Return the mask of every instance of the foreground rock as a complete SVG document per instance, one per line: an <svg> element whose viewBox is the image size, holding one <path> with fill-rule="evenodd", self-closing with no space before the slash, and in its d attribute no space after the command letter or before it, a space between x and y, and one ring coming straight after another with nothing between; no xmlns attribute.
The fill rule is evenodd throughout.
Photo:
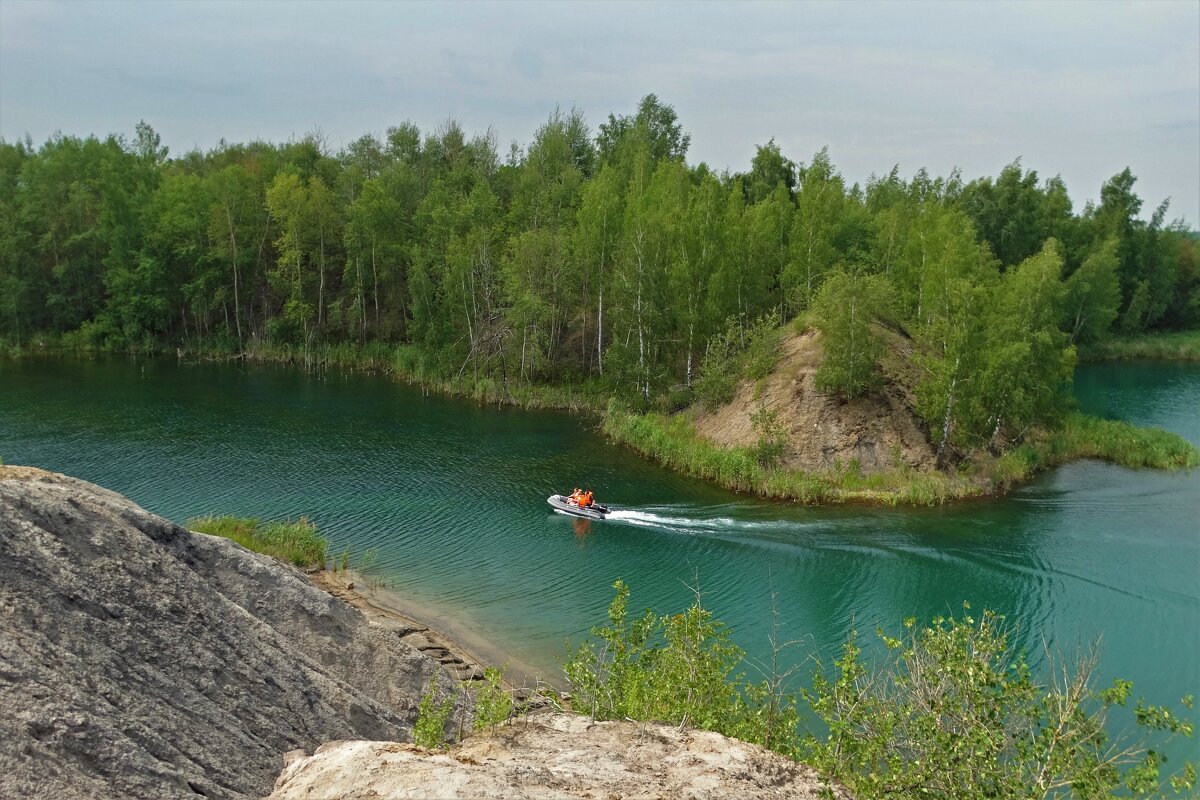
<svg viewBox="0 0 1200 800"><path fill-rule="evenodd" d="M850 798L843 788L834 787L822 795L824 785L813 770L760 747L733 740L715 733L625 722L595 722L585 717L549 712L539 712L488 733L475 736L446 753L435 753L410 745L385 742L348 741L328 743L309 758L297 753L281 774L270 800L400 798L662 798Z"/></svg>
<svg viewBox="0 0 1200 800"><path fill-rule="evenodd" d="M81 798L260 797L270 791L286 752L340 739L409 740L420 692L432 675L448 690L454 682L438 663L400 640L399 632L367 621L359 612L311 584L302 573L222 539L195 534L147 512L121 496L85 482L32 469L0 467L0 797Z"/></svg>

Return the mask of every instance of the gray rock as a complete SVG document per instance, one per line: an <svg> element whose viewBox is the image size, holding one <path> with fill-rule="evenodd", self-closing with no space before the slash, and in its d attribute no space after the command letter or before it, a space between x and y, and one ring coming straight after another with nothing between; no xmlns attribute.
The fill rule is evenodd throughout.
<svg viewBox="0 0 1200 800"><path fill-rule="evenodd" d="M341 739L410 740L419 694L432 675L447 692L455 682L435 660L401 641L399 632L368 623L359 612L314 586L300 572L225 540L191 532L145 511L119 495L80 480L23 468L0 468L0 797L79 798L259 797L270 791L286 753Z"/></svg>

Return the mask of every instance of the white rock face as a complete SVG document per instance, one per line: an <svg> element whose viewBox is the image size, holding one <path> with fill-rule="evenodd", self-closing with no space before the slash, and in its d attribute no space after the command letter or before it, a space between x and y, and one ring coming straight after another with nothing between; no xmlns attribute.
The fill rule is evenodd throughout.
<svg viewBox="0 0 1200 800"><path fill-rule="evenodd" d="M544 799L555 798L747 798L850 798L842 787L830 787L831 795L822 795L824 785L814 771L770 751L714 733L624 722L596 722L586 717L543 711L471 738L446 752L431 752L412 745L374 741L346 741L326 743L310 757L292 753L268 800L307 800L336 797L345 800L420 798Z"/></svg>

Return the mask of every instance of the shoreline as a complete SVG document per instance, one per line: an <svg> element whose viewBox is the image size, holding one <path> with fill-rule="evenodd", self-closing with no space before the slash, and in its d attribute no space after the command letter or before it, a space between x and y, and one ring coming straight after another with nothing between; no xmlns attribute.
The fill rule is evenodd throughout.
<svg viewBox="0 0 1200 800"><path fill-rule="evenodd" d="M461 684L481 683L485 667L505 667L502 677L508 688L519 693L523 690L544 693L545 687L561 693L563 687L532 666L507 653L482 637L470 633L455 625L443 614L387 588L372 587L368 578L352 570L338 571L323 569L305 574L314 585L358 610L370 621L397 632L402 640L440 662Z"/></svg>
<svg viewBox="0 0 1200 800"><path fill-rule="evenodd" d="M611 399L604 403L591 384L499 384L488 378L472 381L446 379L403 368L401 354L410 353L411 345L390 345L377 349L348 345L324 345L315 356L291 346L258 345L235 352L217 348L175 349L179 364L240 362L277 365L323 376L331 370L374 375L445 397L526 410L552 410L593 417L600 436L670 471L709 482L724 489L769 500L819 506L860 505L870 507L926 507L984 501L1004 496L1041 473L1074 461L1093 458L1133 469L1189 470L1200 463L1200 450L1175 434L1070 412L1060 429L1032 433L1029 441L997 457L982 457L965 472L890 470L862 473L816 470L763 469L746 448L724 448L694 435L667 434L673 414L628 412ZM110 351L46 347L44 341L39 352L30 348L30 356L121 355ZM169 349L128 354L134 357L170 357ZM1156 341L1176 334L1157 334L1141 338ZM1181 333L1192 343L1200 337L1195 331ZM19 351L8 356L20 359L26 355ZM1190 363L1187 357L1176 357L1177 363Z"/></svg>

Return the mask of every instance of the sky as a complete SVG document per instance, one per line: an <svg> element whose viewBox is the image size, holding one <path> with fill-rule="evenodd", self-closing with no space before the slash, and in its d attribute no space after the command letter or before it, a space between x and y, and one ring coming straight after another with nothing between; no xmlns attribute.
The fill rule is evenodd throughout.
<svg viewBox="0 0 1200 800"><path fill-rule="evenodd" d="M1163 199L1172 198L1168 220L1183 216L1193 229L1200 227L1200 2L928 2L654 3L140 2L0 0L0 136L11 141L29 134L38 145L55 133L131 135L138 120L150 122L174 155L226 141L285 141L319 129L335 149L366 133L382 136L388 127L409 120L428 132L453 117L472 133L493 129L503 156L513 141L525 145L556 108L581 110L593 129L612 113L628 115L648 92L674 107L692 141L687 161L735 171L747 170L756 148L773 138L789 158L805 163L824 145L849 183L898 167L906 177L921 167L942 176L957 166L966 179L995 174L1016 158L1043 178L1061 174L1078 209L1097 197L1104 181L1127 166L1133 169L1146 218Z"/></svg>

